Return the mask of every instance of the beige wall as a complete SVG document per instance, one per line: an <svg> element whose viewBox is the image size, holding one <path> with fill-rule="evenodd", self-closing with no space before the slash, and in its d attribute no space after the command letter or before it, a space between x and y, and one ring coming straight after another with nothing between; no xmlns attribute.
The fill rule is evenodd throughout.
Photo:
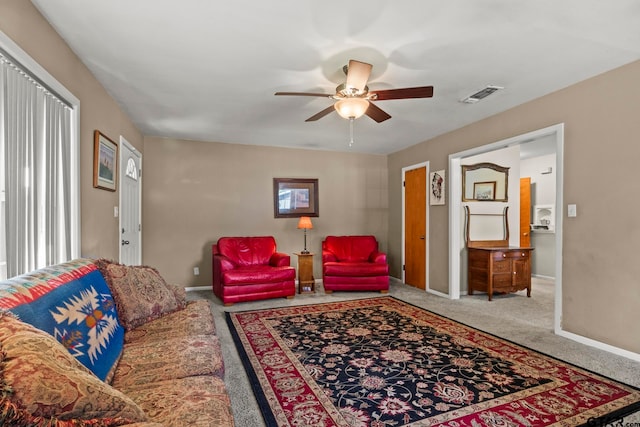
<svg viewBox="0 0 640 427"><path fill-rule="evenodd" d="M28 0L0 0L0 29L81 101L80 116L81 210L82 232L81 246L83 256L117 258L119 249L118 219L113 216L113 207L118 205L118 193L93 188L93 129L98 129L117 143L121 134L137 148L142 149L142 135L94 77Z"/></svg>
<svg viewBox="0 0 640 427"><path fill-rule="evenodd" d="M577 204L578 217L564 218L563 241L563 302L562 325L564 330L640 354L640 341L636 326L640 323L640 311L637 303L640 299L640 264L637 259L640 230L637 213L640 208L638 180L633 177L640 157L640 121L638 117L637 101L640 97L640 87L637 83L640 70L640 61L604 74L543 97L492 117L393 154L389 156L389 189L400 188L401 171L402 167L429 160L432 170L448 169L448 154L494 142L559 123L565 122L564 177L564 202ZM432 208L430 212L430 283L436 286L448 283L448 210ZM393 262L392 271L397 275L400 268L401 242L401 192L389 191L389 249Z"/></svg>
<svg viewBox="0 0 640 427"><path fill-rule="evenodd" d="M393 276L401 276L401 168L427 160L432 170L447 169L448 154L563 122L565 126L564 202L578 204L578 217L564 220L563 275L563 329L640 354L640 342L634 328L640 323L640 313L635 302L640 301L640 263L635 261L640 234L636 212L639 208L637 179L630 179L640 157L640 126L636 105L640 95L640 61L623 67L466 127L386 157L338 153L254 147L145 138L143 148L143 136L80 61L27 0L0 0L0 30L9 36L81 101L82 255L118 258L118 220L113 217L113 207L118 204L118 194L92 188L93 130L98 129L117 142L121 134L144 154L143 261L158 266L170 281L193 285L210 283L210 243L224 234L274 234L282 250L290 252L301 249L302 237L293 219L274 219L272 209L272 177L316 177L320 179L320 217L314 221L316 228L309 233L309 247L317 253L323 235L360 232L376 234L389 254ZM430 285L436 289L445 289L448 282L448 210L442 207L430 210ZM199 265L202 276L194 278L192 268Z"/></svg>
<svg viewBox="0 0 640 427"><path fill-rule="evenodd" d="M318 178L319 198L319 218L312 218L314 229L308 231L307 248L314 253L314 276L321 278L320 264L321 242L324 236L332 234L372 234L377 236L383 249L387 247L388 210L387 205L387 156L290 149L145 137L143 164L143 262L157 267L167 280L189 286L210 285L212 280L211 263L211 245L223 236L274 235L279 249L290 254L303 249L303 231L297 229L297 218L274 218L273 201L273 178ZM196 278L193 273L193 267L199 267L201 275ZM296 265L296 257L292 255L292 265Z"/></svg>

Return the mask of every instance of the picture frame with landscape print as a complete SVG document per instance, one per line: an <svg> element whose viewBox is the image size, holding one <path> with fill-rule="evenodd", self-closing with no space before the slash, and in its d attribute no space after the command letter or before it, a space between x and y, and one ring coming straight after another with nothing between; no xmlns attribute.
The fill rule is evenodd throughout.
<svg viewBox="0 0 640 427"><path fill-rule="evenodd" d="M496 181L488 181L486 182L475 182L473 190L474 190L473 194L474 200L481 201L495 201Z"/></svg>
<svg viewBox="0 0 640 427"><path fill-rule="evenodd" d="M273 178L274 218L288 218L305 216L314 217L319 217L318 192L318 179L312 178L304 178L300 179L290 178Z"/></svg>
<svg viewBox="0 0 640 427"><path fill-rule="evenodd" d="M117 185L117 176L118 144L110 139L99 131L95 129L94 134L94 164L93 187L111 191L116 191Z"/></svg>

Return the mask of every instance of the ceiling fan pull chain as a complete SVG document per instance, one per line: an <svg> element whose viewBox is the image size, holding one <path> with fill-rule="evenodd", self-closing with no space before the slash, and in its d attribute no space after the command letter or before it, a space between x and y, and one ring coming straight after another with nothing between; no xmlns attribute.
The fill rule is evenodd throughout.
<svg viewBox="0 0 640 427"><path fill-rule="evenodd" d="M350 132L350 138L349 147L352 147L354 143L353 133L354 119L355 118L351 117L349 118Z"/></svg>

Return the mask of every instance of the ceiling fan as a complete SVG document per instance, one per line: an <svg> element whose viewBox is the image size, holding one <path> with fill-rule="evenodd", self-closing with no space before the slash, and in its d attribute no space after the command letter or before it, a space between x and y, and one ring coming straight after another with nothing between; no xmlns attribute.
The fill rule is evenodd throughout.
<svg viewBox="0 0 640 427"><path fill-rule="evenodd" d="M427 86L408 88L380 90L369 91L367 84L372 68L371 64L351 59L343 68L346 75L346 82L337 86L335 94L304 92L276 92L274 95L297 96L327 97L337 102L305 120L309 122L318 120L335 110L343 117L352 121L365 114L379 123L391 118L390 115L375 105L372 101L379 101L395 99L428 98L433 96L433 86Z"/></svg>

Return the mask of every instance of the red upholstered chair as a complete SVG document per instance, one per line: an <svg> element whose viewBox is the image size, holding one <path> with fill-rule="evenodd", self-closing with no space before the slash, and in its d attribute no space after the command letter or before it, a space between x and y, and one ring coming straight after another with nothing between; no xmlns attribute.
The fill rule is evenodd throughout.
<svg viewBox="0 0 640 427"><path fill-rule="evenodd" d="M375 236L367 235L363 236L327 236L322 243L322 266L323 284L326 294L335 291L379 291L384 294L389 290L389 267L387 263L386 254L378 251L378 243Z"/></svg>
<svg viewBox="0 0 640 427"><path fill-rule="evenodd" d="M258 237L222 237L212 247L213 279L213 293L220 298L225 305L231 305L236 302L248 301L282 297L292 298L295 294L295 268L290 266L290 255L283 253L277 252L275 239L269 235Z"/></svg>

